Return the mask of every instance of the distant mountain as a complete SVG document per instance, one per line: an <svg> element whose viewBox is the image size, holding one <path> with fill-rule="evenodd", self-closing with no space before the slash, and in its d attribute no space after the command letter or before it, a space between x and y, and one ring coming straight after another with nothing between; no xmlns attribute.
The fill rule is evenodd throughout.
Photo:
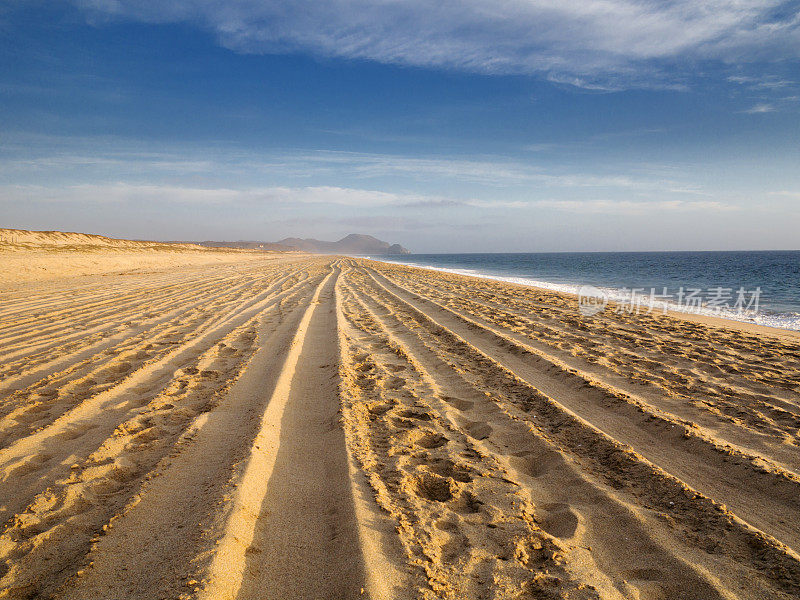
<svg viewBox="0 0 800 600"><path fill-rule="evenodd" d="M373 236L360 234L350 234L335 242L323 241L314 239L286 238L276 243L281 245L290 246L311 253L336 254L374 254L379 255L402 254L410 254L410 251L398 244L392 244L379 240Z"/></svg>
<svg viewBox="0 0 800 600"><path fill-rule="evenodd" d="M192 243L206 247L228 248L258 250L269 252L282 251L301 251L310 253L333 254L364 254L387 255L409 254L411 252L398 244L390 244L369 235L351 234L335 242L324 241L308 238L286 238L277 242L249 241L205 241Z"/></svg>

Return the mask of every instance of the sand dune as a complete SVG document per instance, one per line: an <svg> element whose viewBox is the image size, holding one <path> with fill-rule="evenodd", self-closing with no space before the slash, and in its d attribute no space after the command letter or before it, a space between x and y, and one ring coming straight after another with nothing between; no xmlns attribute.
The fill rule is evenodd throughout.
<svg viewBox="0 0 800 600"><path fill-rule="evenodd" d="M20 282L8 275L0 288L0 597L77 599L116 598L644 598L796 598L800 593L800 337L671 317L607 313L581 318L571 297L518 286L349 258L215 253L183 249L144 271L114 250L92 250L104 274L80 276L69 261L45 280ZM25 256L46 250L17 248L7 252Z"/></svg>
<svg viewBox="0 0 800 600"><path fill-rule="evenodd" d="M263 252L235 249L211 248L185 243L167 243L118 239L89 234L52 231L35 231L0 228L0 281L8 285L105 273L136 272L178 267L187 265L220 264L238 262L264 257Z"/></svg>

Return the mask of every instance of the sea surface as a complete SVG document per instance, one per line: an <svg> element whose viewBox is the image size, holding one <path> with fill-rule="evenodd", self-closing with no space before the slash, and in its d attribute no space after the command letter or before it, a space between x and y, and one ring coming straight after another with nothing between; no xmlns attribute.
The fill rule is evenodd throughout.
<svg viewBox="0 0 800 600"><path fill-rule="evenodd" d="M621 303L624 308L662 310L666 307L780 328L800 330L800 251L725 251L721 252L650 252L435 254L416 254L393 257L370 257L386 262L410 265L454 273L477 276L577 294L586 286L592 286L607 298Z"/></svg>

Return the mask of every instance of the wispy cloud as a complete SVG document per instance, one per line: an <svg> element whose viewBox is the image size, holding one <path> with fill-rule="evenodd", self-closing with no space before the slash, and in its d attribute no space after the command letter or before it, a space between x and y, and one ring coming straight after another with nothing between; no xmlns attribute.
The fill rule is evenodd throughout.
<svg viewBox="0 0 800 600"><path fill-rule="evenodd" d="M773 75L766 75L759 77L740 75L726 77L728 82L747 86L753 89L776 89L789 87L797 85L798 82L791 80L777 77Z"/></svg>
<svg viewBox="0 0 800 600"><path fill-rule="evenodd" d="M400 208L425 209L464 207L489 208L527 206L525 202L502 200L457 199L431 195L386 192L379 190L324 186L290 187L285 186L240 188L198 187L167 185L144 185L119 182L107 184L85 184L64 186L10 185L0 186L0 203L34 202L45 203L76 203L84 205L118 203L152 204L225 205L237 206L316 205L364 208Z"/></svg>
<svg viewBox="0 0 800 600"><path fill-rule="evenodd" d="M799 97L797 93L800 89L800 82L775 75L761 74L757 76L747 75L738 75L726 77L728 82L740 86L743 93L742 96L744 100L754 103L752 107L739 111L748 114L760 114L780 111L795 110L794 104Z"/></svg>
<svg viewBox="0 0 800 600"><path fill-rule="evenodd" d="M739 207L716 201L695 201L673 200L652 201L604 200L572 201L568 200L544 200L533 203L538 207L577 213L602 214L634 215L655 214L663 212L675 212L722 211L739 210Z"/></svg>
<svg viewBox="0 0 800 600"><path fill-rule="evenodd" d="M771 192L770 195L775 196L780 196L800 200L800 191L794 191L782 190L784 191Z"/></svg>
<svg viewBox="0 0 800 600"><path fill-rule="evenodd" d="M376 190L325 186L244 188L240 189L187 187L164 185L141 185L120 182L111 184L90 184L56 187L36 185L12 185L0 186L0 203L34 202L41 203L74 203L83 205L115 203L193 205L252 207L311 205L337 206L359 208L382 208L423 210L472 208L493 210L498 209L540 208L579 213L640 214L668 211L673 212L735 210L736 206L712 200L665 200L643 201L599 199L577 200L545 199L513 200L502 198L491 199L451 198L433 195L407 194ZM780 195L793 196L790 192L776 192Z"/></svg>
<svg viewBox="0 0 800 600"><path fill-rule="evenodd" d="M800 18L792 8L792 0L675 0L666 3L643 0L586 0L582 2L561 2L553 0L444 0L438 3L421 0L339 0L331 3L314 0L229 0L225 2L202 0L178 0L167 3L156 0L72 0L89 12L93 19L126 18L152 22L190 22L214 32L222 45L237 51L251 53L306 52L321 56L366 59L385 63L458 69L484 73L545 73L550 79L592 90L607 91L631 85L682 86L682 82L665 78L658 63L678 58L713 58L733 63L798 57L800 53Z"/></svg>
<svg viewBox="0 0 800 600"><path fill-rule="evenodd" d="M309 204L334 205L355 207L430 206L473 205L473 201L449 201L443 198L410 194L399 194L376 190L323 186L293 187L262 187L237 189L225 188L207 188L166 185L142 185L119 182L110 184L88 184L64 186L20 185L0 186L0 202L10 203L21 202L67 202L85 204L132 202L136 203L214 205L286 205Z"/></svg>
<svg viewBox="0 0 800 600"><path fill-rule="evenodd" d="M742 112L749 114L760 114L773 112L777 111L774 105L767 103L759 103L748 109Z"/></svg>
<svg viewBox="0 0 800 600"><path fill-rule="evenodd" d="M657 190L696 193L696 190L681 189L676 181L669 179L647 179L624 174L594 174L583 172L555 172L533 164L498 156L490 156L483 158L418 158L400 155L374 154L347 152L321 151L302 154L284 155L281 160L281 168L309 172L347 174L366 179L399 176L420 180L449 180L501 187L517 186L534 184L562 188L622 188L628 190ZM275 168L275 163L253 161L248 167L270 169Z"/></svg>
<svg viewBox="0 0 800 600"><path fill-rule="evenodd" d="M0 159L0 180L16 183L58 182L67 185L88 181L112 183L117 179L145 183L153 181L176 183L196 182L201 178L209 185L239 188L246 184L254 188L294 182L321 187L334 183L366 188L376 185L383 187L387 179L411 189L443 184L505 190L530 188L597 189L614 189L628 193L647 193L704 194L703 190L670 176L643 176L630 169L607 173L591 173L582 169L548 168L539 165L536 160L526 161L505 156L489 155L472 158L417 157L402 155L335 151L264 153L238 151L228 148L221 150L188 148L150 152L139 149L124 150L124 142L119 142L106 149L104 145L96 145L97 153L90 153L84 148L73 154L67 146L53 153L46 151L47 144L30 145L28 156Z"/></svg>
<svg viewBox="0 0 800 600"><path fill-rule="evenodd" d="M289 187L284 186L266 187L248 187L236 189L221 187L198 187L167 185L144 185L119 182L107 184L85 184L64 186L10 185L0 186L0 203L34 202L43 203L75 203L84 205L113 203L213 205L262 206L330 205L360 208L442 209L467 207L482 208L516 208L531 205L527 202L502 199L491 200L462 198L451 198L433 195L388 192L379 190L325 186Z"/></svg>

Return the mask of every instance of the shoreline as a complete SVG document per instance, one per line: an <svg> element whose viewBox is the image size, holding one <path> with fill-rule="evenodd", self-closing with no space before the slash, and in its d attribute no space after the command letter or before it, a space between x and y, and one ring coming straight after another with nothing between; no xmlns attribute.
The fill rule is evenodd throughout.
<svg viewBox="0 0 800 600"><path fill-rule="evenodd" d="M477 272L467 273L472 269L462 269L421 265L367 257L356 257L363 260L371 260L384 264L408 267L463 277L470 277L549 292L555 294L562 294L577 300L579 290L584 284L562 284L530 279L525 277L496 275ZM800 324L795 328L764 324L729 316L681 311L670 308L668 303L666 314L673 317L720 327L731 328L750 333L764 333L784 339L800 339ZM611 295L620 288L598 287L601 291L610 292L608 306L618 306L621 301ZM664 316L662 304L656 304L650 312L643 311L637 314L648 314L652 316ZM574 288L573 292L564 288Z"/></svg>

